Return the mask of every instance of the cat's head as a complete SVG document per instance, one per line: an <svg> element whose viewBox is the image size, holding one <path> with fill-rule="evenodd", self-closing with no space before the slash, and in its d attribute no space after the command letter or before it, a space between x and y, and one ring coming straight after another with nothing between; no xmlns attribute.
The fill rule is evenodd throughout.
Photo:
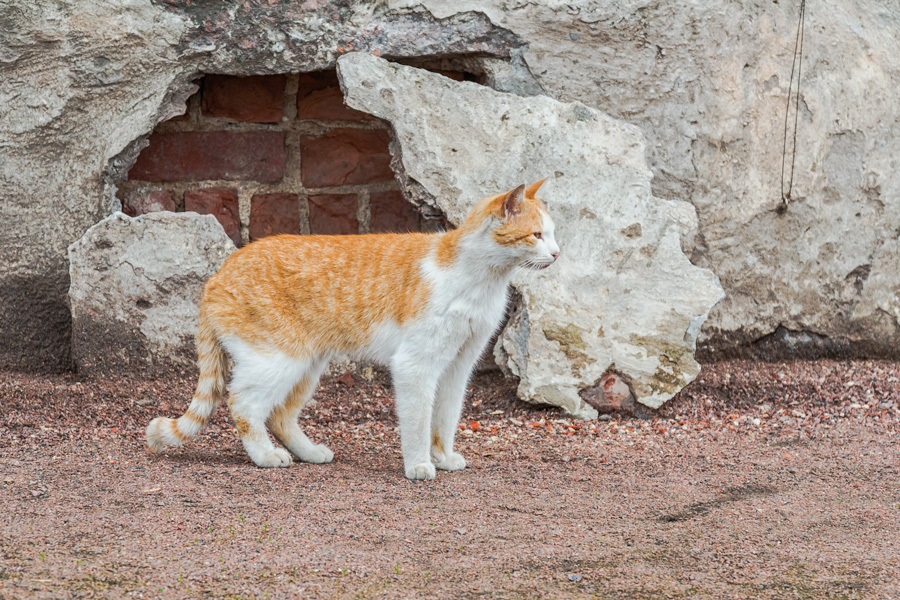
<svg viewBox="0 0 900 600"><path fill-rule="evenodd" d="M484 245L485 259L501 267L522 267L541 269L548 267L558 259L560 250L555 238L555 226L543 203L536 197L536 193L545 180L541 180L528 186L522 185L508 192L485 199L477 205L461 228L478 231Z"/></svg>

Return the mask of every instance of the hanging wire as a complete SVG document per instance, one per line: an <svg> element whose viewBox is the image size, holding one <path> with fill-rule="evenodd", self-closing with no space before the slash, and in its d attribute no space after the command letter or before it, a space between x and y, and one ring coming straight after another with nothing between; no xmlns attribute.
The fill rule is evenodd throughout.
<svg viewBox="0 0 900 600"><path fill-rule="evenodd" d="M797 150L796 144L799 115L800 91L800 80L802 67L803 41L805 29L805 8L806 0L801 0L800 4L799 17L788 92L786 104L781 176L781 198L783 210L787 208L788 203L792 198L794 169ZM787 191L785 191L785 170L789 121L789 114L791 102L791 93L793 85L795 66L797 74L797 86L792 147L792 157Z"/></svg>

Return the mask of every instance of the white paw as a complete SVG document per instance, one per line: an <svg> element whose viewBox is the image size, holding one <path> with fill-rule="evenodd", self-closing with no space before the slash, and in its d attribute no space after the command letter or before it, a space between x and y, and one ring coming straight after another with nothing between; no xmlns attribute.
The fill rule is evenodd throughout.
<svg viewBox="0 0 900 600"><path fill-rule="evenodd" d="M255 464L260 467L268 468L273 467L287 467L291 465L292 461L290 454L285 450L280 448L276 448L262 455L259 460L254 459Z"/></svg>
<svg viewBox="0 0 900 600"><path fill-rule="evenodd" d="M316 444L304 449L303 453L299 458L305 462L317 464L323 464L332 462L334 456L332 451L324 445L320 444Z"/></svg>
<svg viewBox="0 0 900 600"><path fill-rule="evenodd" d="M460 453L452 452L448 455L442 455L439 460L435 460L435 465L437 469L449 471L456 471L464 469L467 464L465 459Z"/></svg>
<svg viewBox="0 0 900 600"><path fill-rule="evenodd" d="M406 467L405 474L408 479L415 480L434 480L436 473L435 466L430 462L426 463L422 463Z"/></svg>

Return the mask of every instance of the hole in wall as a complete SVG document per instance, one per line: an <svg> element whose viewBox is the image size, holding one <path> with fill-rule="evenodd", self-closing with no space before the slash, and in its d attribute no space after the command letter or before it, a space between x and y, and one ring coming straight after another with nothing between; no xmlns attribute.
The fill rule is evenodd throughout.
<svg viewBox="0 0 900 600"><path fill-rule="evenodd" d="M344 234L440 230L451 225L430 206L425 213L402 196L401 185L390 168L392 133L388 123L345 106L335 69L304 73L243 76L207 74L194 81L197 91L187 99L185 113L162 122L154 129L115 194L130 217L155 211L191 212L214 215L238 247L271 234ZM484 83L485 77L475 62L450 59L404 61L457 80Z"/></svg>
<svg viewBox="0 0 900 600"><path fill-rule="evenodd" d="M132 216L160 210L189 211L214 215L237 246L273 234L348 234L393 231L427 231L444 225L438 220L425 218L405 199L390 167L391 130L386 123L345 106L334 70L308 73L238 77L210 74L197 80L198 91L188 99L186 113L158 124L116 192L125 213Z"/></svg>

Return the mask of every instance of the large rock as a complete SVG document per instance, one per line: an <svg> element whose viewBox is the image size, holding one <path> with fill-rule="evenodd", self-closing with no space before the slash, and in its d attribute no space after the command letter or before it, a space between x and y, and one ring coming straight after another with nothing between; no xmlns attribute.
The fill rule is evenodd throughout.
<svg viewBox="0 0 900 600"><path fill-rule="evenodd" d="M586 401L610 368L629 382L637 400L656 408L699 374L693 355L696 338L710 308L721 298L722 291L713 272L693 266L681 249L681 239L695 235L694 209L687 203L656 199L650 192L651 173L645 163L643 137L638 129L578 103L565 104L543 96L523 98L358 53L341 57L337 67L348 105L390 121L394 129L401 176L417 199L438 208L457 224L481 197L550 176L540 193L555 218L562 257L551 270L519 273L513 281L521 300L499 342L499 354L505 367L520 378L519 394L524 400L557 405L578 416L595 417L598 411Z"/></svg>
<svg viewBox="0 0 900 600"><path fill-rule="evenodd" d="M172 367L193 365L196 359L193 342L196 334L198 310L204 282L216 272L235 247L214 216L191 213L158 212L132 218L118 211L89 229L83 237L69 247L70 279L69 300L74 322L73 348L77 366L86 371L120 369L165 371Z"/></svg>
<svg viewBox="0 0 900 600"><path fill-rule="evenodd" d="M900 5L879 0L824 0L807 4L793 201L785 212L779 210L785 102L788 93L800 3L765 0L682 2L575 0L564 2L510 2L506 0L388 0L392 10L424 6L446 19L461 11L476 9L529 43L523 58L545 94L563 101L579 101L640 127L647 139L647 158L654 175L652 189L656 196L689 200L697 209L700 233L689 249L693 263L714 269L728 295L712 310L699 341L708 356L755 352L753 343L782 328L809 340L823 340L831 352L900 357L900 264L893 250L900 238L900 100Z"/></svg>

